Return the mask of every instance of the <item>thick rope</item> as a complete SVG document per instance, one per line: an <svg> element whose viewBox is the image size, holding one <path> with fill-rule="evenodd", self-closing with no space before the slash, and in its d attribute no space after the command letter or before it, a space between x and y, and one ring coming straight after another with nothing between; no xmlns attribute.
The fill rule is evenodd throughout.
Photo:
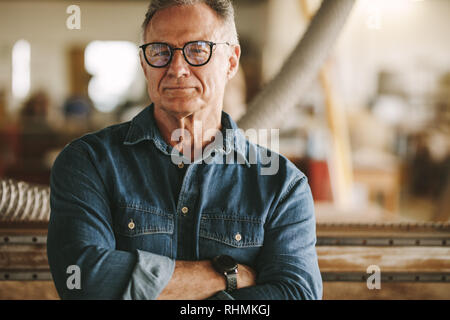
<svg viewBox="0 0 450 320"><path fill-rule="evenodd" d="M303 37L278 74L249 104L248 111L238 123L239 127L245 130L251 128L274 128L278 126L292 108L299 103L312 82L316 78L321 67L327 58L356 0L323 0L322 4Z"/></svg>
<svg viewBox="0 0 450 320"><path fill-rule="evenodd" d="M50 191L49 187L41 186L9 179L7 180L0 180L0 222L49 222L50 209L49 200Z"/></svg>

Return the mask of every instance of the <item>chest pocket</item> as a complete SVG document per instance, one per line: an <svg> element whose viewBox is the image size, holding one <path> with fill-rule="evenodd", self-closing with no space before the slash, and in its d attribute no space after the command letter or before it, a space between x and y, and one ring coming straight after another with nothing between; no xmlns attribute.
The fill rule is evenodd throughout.
<svg viewBox="0 0 450 320"><path fill-rule="evenodd" d="M200 223L199 238L199 249L200 259L210 259L214 256L222 254L226 254L231 256L241 263L253 265L255 259L263 244L264 236L264 226L263 221L250 217L212 213L203 213Z"/></svg>
<svg viewBox="0 0 450 320"><path fill-rule="evenodd" d="M114 230L116 238L116 250L133 251L137 249L151 252L153 253L172 257L172 237L174 230L173 216L156 207L130 204L119 205L115 214Z"/></svg>

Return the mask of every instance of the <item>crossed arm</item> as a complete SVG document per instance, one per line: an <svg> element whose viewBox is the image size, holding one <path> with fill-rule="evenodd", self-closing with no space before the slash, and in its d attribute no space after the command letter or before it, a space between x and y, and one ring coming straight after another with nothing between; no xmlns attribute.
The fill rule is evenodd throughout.
<svg viewBox="0 0 450 320"><path fill-rule="evenodd" d="M205 260L203 261L176 261L174 271L170 281L158 297L158 300L176 300L180 299L195 300L201 300L206 299L216 294L217 292L225 290L226 286L225 277L217 273L213 268L210 261ZM247 266L238 264L238 289L255 285L256 274L253 269Z"/></svg>
<svg viewBox="0 0 450 320"><path fill-rule="evenodd" d="M225 289L225 279L213 269L209 261L174 261L168 258L141 251L131 252L116 250L112 219L106 191L102 189L103 184L93 164L81 168L68 165L68 163L89 163L90 159L82 151L69 146L57 159L52 170L51 183L51 216L49 225L47 246L49 263L58 293L64 299L118 299L122 298L137 299L206 299ZM315 250L315 223L312 208L312 199L305 178L293 180L289 192L280 203L267 225L263 247L255 266L256 272L244 265L239 265L238 280L238 289L231 294L232 299L320 299L322 292L321 281ZM82 290L69 290L66 285L67 277L66 269L71 265L78 265L82 273ZM302 206L298 204L299 199L303 201ZM280 245L289 242L291 245Z"/></svg>

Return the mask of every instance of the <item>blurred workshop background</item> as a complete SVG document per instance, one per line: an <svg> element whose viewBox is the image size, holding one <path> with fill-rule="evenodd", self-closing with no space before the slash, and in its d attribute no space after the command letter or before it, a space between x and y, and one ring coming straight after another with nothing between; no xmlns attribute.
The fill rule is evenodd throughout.
<svg viewBox="0 0 450 320"><path fill-rule="evenodd" d="M450 299L450 252L449 248L450 186L450 0L357 0L348 19L320 73L307 92L283 118L280 134L279 151L297 165L308 177L316 204L319 260L324 279L324 299L417 298ZM139 63L140 27L148 4L147 0L83 1L49 1L1 0L0 6L0 181L20 181L45 187L49 185L49 176L53 161L67 143L86 133L129 120L149 104L145 80ZM238 75L228 86L224 108L237 122L249 109L252 101L277 74L302 37L322 0L235 0L236 20L242 49L241 68ZM44 266L29 267L14 260L27 247L46 247L35 238L30 244L22 238L33 230L0 219L0 299L58 299L50 280L39 277ZM392 272L380 290L369 290L364 275L371 264ZM70 5L77 5L80 10L79 30L71 18L76 12ZM402 273L415 275L412 280L398 280L395 276ZM388 242L370 245L372 239ZM12 232L14 228L28 230L22 233ZM336 149L336 140L345 147Z"/></svg>

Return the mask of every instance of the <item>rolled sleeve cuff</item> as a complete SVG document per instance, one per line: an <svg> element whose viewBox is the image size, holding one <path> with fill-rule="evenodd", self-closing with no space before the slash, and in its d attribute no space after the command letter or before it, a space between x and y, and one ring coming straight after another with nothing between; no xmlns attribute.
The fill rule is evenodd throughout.
<svg viewBox="0 0 450 320"><path fill-rule="evenodd" d="M159 296L170 280L174 271L175 265L175 261L167 257L139 250L137 250L137 263L132 273L131 278L122 297L125 300L154 300Z"/></svg>

